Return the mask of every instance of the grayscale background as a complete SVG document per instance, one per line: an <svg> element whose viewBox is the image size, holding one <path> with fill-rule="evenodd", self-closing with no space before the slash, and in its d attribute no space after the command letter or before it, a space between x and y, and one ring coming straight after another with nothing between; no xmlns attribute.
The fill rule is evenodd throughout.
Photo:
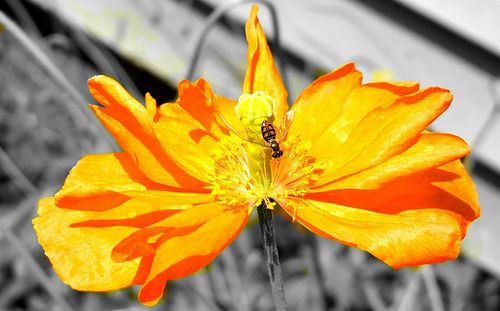
<svg viewBox="0 0 500 311"><path fill-rule="evenodd" d="M160 103L175 100L177 81L187 77L190 66L192 78L205 77L219 94L234 98L239 96L246 65L246 46L244 24L250 10L250 4L227 0L0 0L0 118L0 310L272 310L273 306L261 247L260 234L257 223L250 224L233 244L207 268L186 279L169 282L166 299L153 308L142 307L136 298L138 288L99 294L73 291L59 280L36 240L31 224L38 198L51 195L58 190L69 170L83 154L110 152L105 141L110 138L96 122L90 121L86 102L92 102L84 83L94 74L105 74L115 77L140 99L149 91ZM451 108L433 124L433 130L458 134L472 146L472 155L464 161L475 180L483 212L482 217L472 224L458 260L416 269L393 270L365 253L313 235L278 217L276 227L287 301L290 310L402 310L500 310L500 214L500 0L269 0L277 10L281 51L273 44L273 51L286 61L286 76L292 101L315 78L348 61L354 61L364 73L364 81L380 79L421 81L422 86L438 85L452 90L454 98ZM229 8L220 20L212 25L194 68L193 55L209 17L223 6ZM269 39L275 35L269 12L262 4L259 15ZM19 26L15 31L6 26L6 17Z"/></svg>

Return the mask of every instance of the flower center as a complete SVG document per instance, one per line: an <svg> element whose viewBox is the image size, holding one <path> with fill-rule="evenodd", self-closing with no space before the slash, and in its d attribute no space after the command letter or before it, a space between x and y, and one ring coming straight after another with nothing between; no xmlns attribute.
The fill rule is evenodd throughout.
<svg viewBox="0 0 500 311"><path fill-rule="evenodd" d="M266 204L267 208L273 209L276 203L284 202L288 196L303 197L317 180L323 169L323 165L316 162L314 158L308 155L311 143L289 138L284 142L279 142L285 155L273 160L271 144L263 138L262 125L264 121L272 122L274 118L273 112L274 100L269 96L261 92L241 95L234 111L245 126L246 137L240 137L232 132L220 140L217 147L211 153L211 157L214 161L213 169L209 176L211 184L208 188L212 190L212 194L222 203L231 206L248 206L249 214L255 206Z"/></svg>
<svg viewBox="0 0 500 311"><path fill-rule="evenodd" d="M241 205L248 204L250 213L254 206L265 203L268 208L273 208L274 204L270 199L270 191L272 180L272 174L270 164L272 157L271 150L262 136L261 127L264 121L272 122L274 118L273 109L275 104L273 98L261 92L250 94L241 95L235 109L236 114L245 127L246 137L239 137L233 133L219 141L218 146L211 155L214 160L214 170L210 178L212 193L225 204L232 205Z"/></svg>
<svg viewBox="0 0 500 311"><path fill-rule="evenodd" d="M265 121L270 122L274 122L274 115L273 110L275 106L275 100L270 96L261 91L250 94L245 94L241 95L235 108L235 111L238 117L244 125L247 136L246 151L248 158L249 171L252 178L252 192L256 198L255 205L259 205L265 203L268 208L272 209L275 203L269 200L272 177L272 173L270 164L272 157L272 152L268 143L263 137L262 126Z"/></svg>
<svg viewBox="0 0 500 311"><path fill-rule="evenodd" d="M315 158L309 155L309 151L311 147L311 142L307 141L303 141L296 137L288 137L283 144L283 148L285 155L278 161L272 163L273 179L272 183L274 190L273 198L280 204L286 204L288 197L302 198L309 192L311 187L316 183L327 165L327 162L317 162ZM295 208L301 208L294 206L295 213Z"/></svg>
<svg viewBox="0 0 500 311"><path fill-rule="evenodd" d="M273 208L274 204L269 198L271 197L271 183L272 179L270 165L260 165L268 157L261 146L256 146L255 144L245 140L232 133L219 140L217 148L212 149L210 156L213 160L213 168L209 174L210 186L206 187L212 190L212 194L223 204L231 206L248 206L249 213L257 206L265 202L268 208Z"/></svg>
<svg viewBox="0 0 500 311"><path fill-rule="evenodd" d="M218 146L211 151L210 156L213 160L213 170L208 174L211 185L206 188L212 189L212 194L220 201L224 204L232 206L248 204L251 199L248 194L251 187L251 176L246 155L246 145L244 141L232 133L218 141Z"/></svg>
<svg viewBox="0 0 500 311"><path fill-rule="evenodd" d="M318 180L319 176L324 170L327 162L317 162L315 158L309 155L309 151L311 147L311 142L307 141L303 141L297 138L289 138L282 144L287 156L281 161L272 164L273 176L273 183L279 184L279 191L276 198L278 200L288 196L301 197L308 193L311 186L315 184Z"/></svg>

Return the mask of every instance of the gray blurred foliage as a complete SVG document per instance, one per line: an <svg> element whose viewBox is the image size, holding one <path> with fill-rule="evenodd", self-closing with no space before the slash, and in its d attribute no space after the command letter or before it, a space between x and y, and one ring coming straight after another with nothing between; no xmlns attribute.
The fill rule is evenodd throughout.
<svg viewBox="0 0 500 311"><path fill-rule="evenodd" d="M273 305L261 248L260 234L256 222L250 223L238 239L211 264L191 277L170 282L167 286L166 298L152 309L141 306L136 299L137 287L111 293L86 293L74 291L60 282L36 240L30 221L35 216L37 199L42 196L52 195L60 186L69 170L83 154L96 151L99 139L89 131L75 129L72 115L67 108L70 97L56 85L10 34L3 30L0 33L0 147L5 156L0 163L0 310L63 310L67 307L77 310L271 310ZM395 271L365 253L312 235L298 225L277 217L276 231L284 276L286 298L290 310L500 310L500 281L463 258L442 264L415 269L403 269ZM92 61L82 56L78 44L65 34L66 28L56 35L42 37L33 32L30 37L46 52L78 90L85 94L85 81L99 70Z"/></svg>

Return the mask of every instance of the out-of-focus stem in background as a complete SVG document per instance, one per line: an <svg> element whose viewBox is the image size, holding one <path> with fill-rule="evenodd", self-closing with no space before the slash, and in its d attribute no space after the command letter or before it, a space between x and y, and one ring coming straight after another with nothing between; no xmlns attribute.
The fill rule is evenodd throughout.
<svg viewBox="0 0 500 311"><path fill-rule="evenodd" d="M73 99L67 107L78 129L89 129L90 128L96 136L104 140L111 150L117 150L116 144L109 135L101 128L96 119L87 108L87 101L76 89L52 61L43 51L20 27L0 10L0 22L18 41L55 81L60 87L70 95Z"/></svg>

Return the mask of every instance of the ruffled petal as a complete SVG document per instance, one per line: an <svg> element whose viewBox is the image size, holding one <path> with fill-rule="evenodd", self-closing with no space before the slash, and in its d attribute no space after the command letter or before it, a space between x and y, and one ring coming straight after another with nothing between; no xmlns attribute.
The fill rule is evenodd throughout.
<svg viewBox="0 0 500 311"><path fill-rule="evenodd" d="M253 5L250 15L245 27L248 44L248 65L244 80L243 93L250 94L261 91L270 96L275 100L274 115L278 123L282 120L285 114L288 110L287 97L287 93L279 73L274 63L274 60L261 25L257 16L258 6Z"/></svg>
<svg viewBox="0 0 500 311"><path fill-rule="evenodd" d="M461 236L464 237L469 224L480 215L477 194L472 180L458 159L441 166L414 173L410 175L404 175L390 179L384 176L376 188L370 188L376 184L374 180L370 180L365 184L359 183L343 184L347 188L308 194L304 198L350 207L357 209L367 210L384 214L398 214L411 211L432 209L454 214L460 227ZM364 186L368 189L355 189Z"/></svg>
<svg viewBox="0 0 500 311"><path fill-rule="evenodd" d="M73 227L89 227L100 228L114 226L127 226L139 228L143 228L152 225L161 224L161 221L179 212L192 208L193 205L204 204L208 202L213 202L214 197L209 194L204 194L180 193L160 191L147 191L145 192L137 192L127 193L130 197L127 201L111 209L102 211L96 211L94 206L88 204L87 209L80 209L85 204L81 203L78 210L87 211L85 215L82 214L82 220L71 225Z"/></svg>
<svg viewBox="0 0 500 311"><path fill-rule="evenodd" d="M150 93L146 93L145 98L145 102L146 110L151 120L152 119L155 123L158 115L158 109L156 100L152 97Z"/></svg>
<svg viewBox="0 0 500 311"><path fill-rule="evenodd" d="M157 240L165 240L173 237L187 234L192 232L211 219L222 213L226 208L214 202L209 202L198 205L189 207L183 210L178 210L159 221L144 227L140 230L129 236L118 244L113 250L113 258L118 261L134 259L139 256L143 256L153 254L158 245ZM138 249L146 251L141 253L137 253Z"/></svg>
<svg viewBox="0 0 500 311"><path fill-rule="evenodd" d="M71 171L62 188L54 197L56 206L62 209L85 211L81 216L79 221L70 225L74 227L92 227L97 228L115 226L126 226L140 228L145 227L160 221L176 212L190 207L194 204L200 204L213 201L214 197L207 191L203 193L180 192L163 185L157 184L149 180L135 167L134 163L126 153L117 153L113 154L106 154L90 155L83 157Z"/></svg>
<svg viewBox="0 0 500 311"><path fill-rule="evenodd" d="M130 240L147 228L156 227L164 228L173 227L172 220L179 226L195 226L181 212L189 210L192 219L205 219L201 216L207 214L199 211L196 216L192 214L193 206L204 206L212 217L222 210L211 208L214 197L209 193L172 192L169 187L152 182L135 167L134 163L126 153L84 156L71 171L62 189L56 194L56 198L40 200L39 217L34 220L35 229L44 248L55 269L63 281L78 290L103 291L126 287L137 281L139 272L144 273L144 269L138 270L145 258L155 251L148 243L133 243L131 249L128 245L123 246L124 241ZM134 264L117 264L123 260ZM164 222L179 213L183 215ZM117 247L122 249L122 253L116 253ZM89 269L81 268L85 264ZM186 233L182 231L176 234Z"/></svg>
<svg viewBox="0 0 500 311"><path fill-rule="evenodd" d="M181 187L191 189L202 189L206 184L182 170L161 147L155 134L152 120L147 110L116 81L106 76L95 76L88 81L89 89L92 95L104 108L96 106L91 107L103 124L113 135L120 145L131 157L142 172L150 179L158 183L176 187Z"/></svg>
<svg viewBox="0 0 500 311"><path fill-rule="evenodd" d="M223 97L217 97L213 94L209 84L205 80L201 79L194 83L184 80L179 83L179 99L174 103L162 104L155 114L155 120L153 126L157 137L163 148L178 165L192 175L203 181L208 182L207 174L213 167L211 152L216 146L217 141L232 131L240 134L243 126L237 117L234 111L235 102Z"/></svg>
<svg viewBox="0 0 500 311"><path fill-rule="evenodd" d="M192 117L197 120L203 129L216 137L220 137L228 133L228 129L224 127L224 124L218 122L222 121L218 117L218 111L216 108L217 104L211 88L208 82L203 79L199 79L194 84L186 80L180 81L178 87L179 97L178 102L183 109Z"/></svg>
<svg viewBox="0 0 500 311"><path fill-rule="evenodd" d="M458 159L462 158L470 153L470 149L466 142L454 135L442 133L430 133L426 132L419 135L415 144L405 151L378 165L369 168L360 172L329 183L314 187L312 192L320 192L337 189L377 189L382 187L384 183L389 182L399 177L406 176L432 168L440 166Z"/></svg>
<svg viewBox="0 0 500 311"><path fill-rule="evenodd" d="M205 182L207 181L207 172L211 169L212 161L210 157L210 151L213 150L219 138L213 133L204 128L204 126L187 111L182 106L179 102L162 104L158 109L153 126L160 145L183 170Z"/></svg>
<svg viewBox="0 0 500 311"><path fill-rule="evenodd" d="M296 220L310 230L319 235L367 251L395 269L405 266L416 266L424 264L435 263L456 258L459 254L462 236L461 231L461 219L457 214L446 210L427 208L406 210L391 214L386 214L330 203L307 200L289 200L283 208Z"/></svg>
<svg viewBox="0 0 500 311"><path fill-rule="evenodd" d="M414 94L399 98L391 105L387 107L377 107L360 120L358 124L343 138L344 142L335 149L335 141L332 141L332 145L325 142L314 142L319 148L315 153L319 159L326 159L328 164L318 184L328 183L334 180L360 171L383 162L398 154L403 152L414 144L419 137L419 134L447 109L452 99L451 94L446 90L438 88L430 88Z"/></svg>
<svg viewBox="0 0 500 311"><path fill-rule="evenodd" d="M419 87L419 83L405 82L380 82L376 83L370 83L354 87L349 92L349 84L343 87L343 92L337 88L338 95L332 92L332 99L329 101L336 101L334 112L327 109L323 115L329 116L325 121L321 131L317 131L315 136L304 136L304 139L314 142L310 152L311 154L319 159L324 158L330 158L346 142L353 131L368 114L378 108L387 108L393 104L401 97L418 91ZM354 78L361 79L361 74L355 71L349 74ZM318 114L314 111L309 111L305 115ZM344 83L350 83L347 76ZM329 148L325 151L325 143ZM352 82L360 82L354 79ZM317 102L317 98L312 101ZM327 92L326 96L328 96L328 87Z"/></svg>
<svg viewBox="0 0 500 311"><path fill-rule="evenodd" d="M195 230L186 232L182 235L172 235L167 234L158 241L159 246L157 247L153 261L151 263L150 271L139 294L139 300L143 303L149 305L155 304L159 300L163 293L167 281L177 279L186 276L195 272L212 261L224 248L232 242L243 228L247 221L249 216L246 208L231 208L215 215L205 222ZM193 217L189 216L182 220L192 222ZM180 217L185 217L180 213L173 216ZM175 221L171 223L184 223Z"/></svg>
<svg viewBox="0 0 500 311"><path fill-rule="evenodd" d="M237 104L237 101L226 98L222 96L216 96L216 103L215 107L218 113L218 118L220 118L220 123L225 125L227 129L237 134L241 137L244 137L246 134L244 125L238 117L235 112L235 108Z"/></svg>
<svg viewBox="0 0 500 311"><path fill-rule="evenodd" d="M314 141L324 132L343 110L344 104L350 93L361 84L362 74L356 70L354 64L349 63L327 74L320 77L304 90L291 108L289 114L291 122L288 131L288 137L296 140L299 136L301 140Z"/></svg>
<svg viewBox="0 0 500 311"><path fill-rule="evenodd" d="M112 154L100 154L84 156L70 172L62 188L55 196L55 201L58 207L78 210L95 211L103 212L119 206L132 198L152 203L156 200L161 200L164 206L173 205L191 204L209 201L213 199L207 190L199 192L191 192L187 189L179 189L170 187L150 181L136 166L134 162L127 153L114 153Z"/></svg>
<svg viewBox="0 0 500 311"><path fill-rule="evenodd" d="M447 193L453 194L455 198L465 203L472 211L470 214L466 208L466 213L461 213L467 220L466 226L475 219L481 216L481 211L478 196L474 182L462 163L458 160L446 164L439 167L440 170L456 176L451 182L447 180L437 181L433 184ZM465 230L463 230L463 234L465 237ZM467 229L465 225L462 229Z"/></svg>
<svg viewBox="0 0 500 311"><path fill-rule="evenodd" d="M54 198L45 198L39 201L38 217L33 220L34 227L39 241L57 273L63 282L77 290L92 291L110 291L130 286L136 274L139 264L139 260L117 263L111 259L111 250L116 244L136 230L130 227L112 227L101 230L93 228L72 228L70 224L86 219L86 212L62 209L55 206Z"/></svg>
<svg viewBox="0 0 500 311"><path fill-rule="evenodd" d="M207 174L211 169L213 165L213 160L210 156L212 150L216 147L217 139L212 133L205 130L194 124L181 119L166 117L161 117L160 121L154 124L156 134L162 147L179 166L188 173L195 176L201 181L208 182Z"/></svg>

